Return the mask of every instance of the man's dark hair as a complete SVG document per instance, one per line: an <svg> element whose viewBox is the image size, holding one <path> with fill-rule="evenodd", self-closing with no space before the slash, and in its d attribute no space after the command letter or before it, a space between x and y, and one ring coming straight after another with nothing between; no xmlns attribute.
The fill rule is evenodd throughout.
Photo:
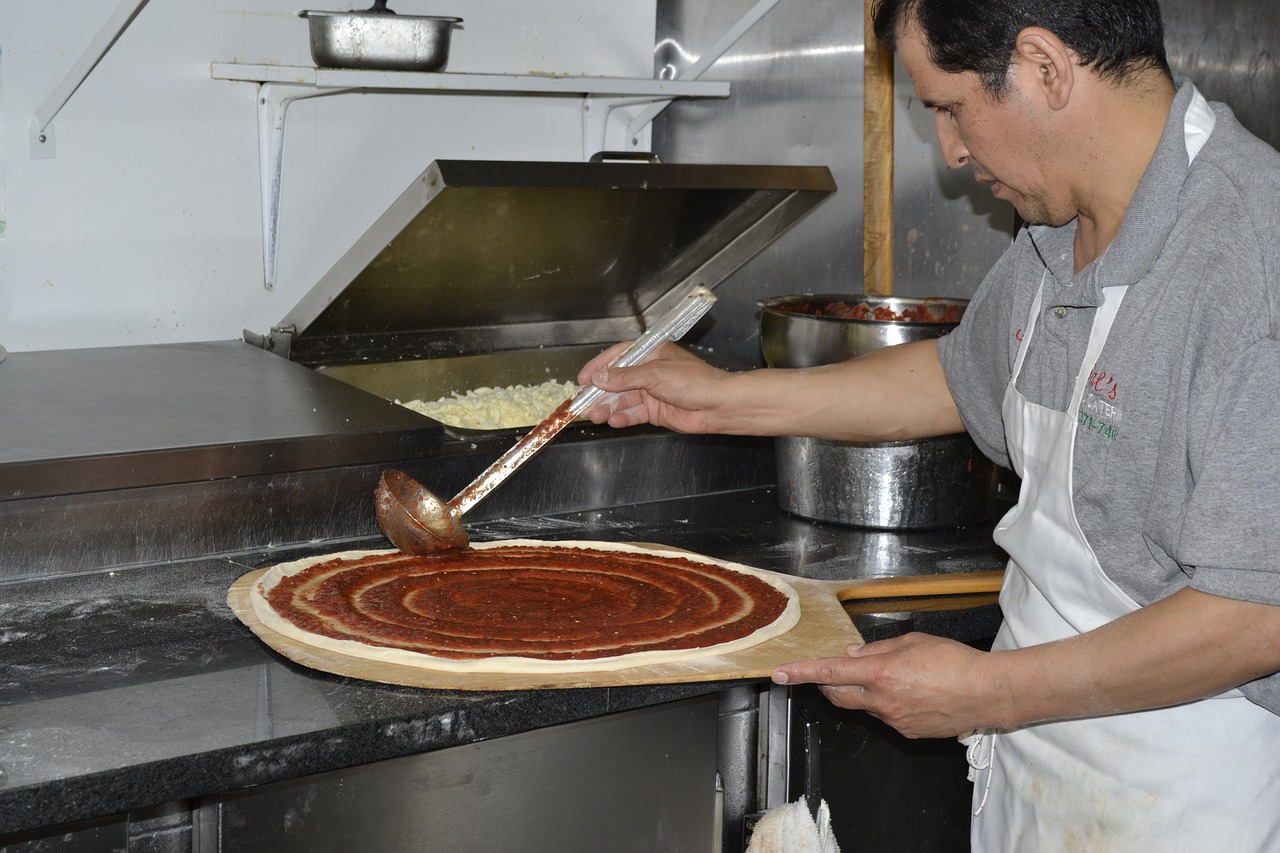
<svg viewBox="0 0 1280 853"><path fill-rule="evenodd" d="M986 90L996 97L1003 93L1018 33L1028 27L1041 27L1055 33L1085 66L1114 81L1122 81L1132 73L1156 68L1172 79L1165 52L1162 18L1157 0L878 0L874 12L874 35L884 46L894 49L900 25L916 22L924 35L933 65L947 73L975 72Z"/></svg>

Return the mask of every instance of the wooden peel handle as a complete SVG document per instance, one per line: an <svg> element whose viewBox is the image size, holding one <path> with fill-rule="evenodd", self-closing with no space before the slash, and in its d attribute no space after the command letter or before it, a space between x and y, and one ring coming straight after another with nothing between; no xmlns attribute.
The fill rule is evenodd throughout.
<svg viewBox="0 0 1280 853"><path fill-rule="evenodd" d="M984 593L999 592L1004 575L1004 570L993 570L927 575L882 577L851 580L837 589L836 596L840 601Z"/></svg>

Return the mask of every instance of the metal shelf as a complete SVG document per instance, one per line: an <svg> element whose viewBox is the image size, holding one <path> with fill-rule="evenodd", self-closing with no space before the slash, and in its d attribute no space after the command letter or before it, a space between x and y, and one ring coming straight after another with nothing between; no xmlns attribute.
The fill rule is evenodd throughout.
<svg viewBox="0 0 1280 853"><path fill-rule="evenodd" d="M583 98L583 155L585 159L604 147L606 125L612 111L622 106L649 105L646 122L671 100L687 98L729 97L729 83L692 80L660 80L604 77L396 72L256 64L213 63L211 69L212 78L259 84L258 109L260 176L263 200L264 285L273 290L276 278L279 207L286 117L289 104L298 99L350 92L373 91L437 94L508 95ZM628 126L628 148L633 147L638 129L635 122Z"/></svg>
<svg viewBox="0 0 1280 853"><path fill-rule="evenodd" d="M325 89L405 89L428 93L469 92L544 95L593 96L726 97L729 93L729 83L682 80L662 80L541 74L524 75L455 73L449 72L410 72L334 69L263 64L212 63L212 76L217 79L286 84Z"/></svg>

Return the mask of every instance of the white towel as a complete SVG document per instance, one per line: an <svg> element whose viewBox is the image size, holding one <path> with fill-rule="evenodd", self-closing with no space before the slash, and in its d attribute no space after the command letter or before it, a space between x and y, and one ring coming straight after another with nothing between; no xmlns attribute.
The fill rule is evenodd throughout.
<svg viewBox="0 0 1280 853"><path fill-rule="evenodd" d="M746 853L841 853L831 828L829 808L825 800L820 801L816 820L809 810L805 800L801 798L795 802L776 807L765 812L755 826Z"/></svg>

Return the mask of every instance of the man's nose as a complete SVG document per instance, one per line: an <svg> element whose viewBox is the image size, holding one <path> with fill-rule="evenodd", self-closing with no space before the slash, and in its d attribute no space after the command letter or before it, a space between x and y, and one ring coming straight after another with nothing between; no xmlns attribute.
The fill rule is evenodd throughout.
<svg viewBox="0 0 1280 853"><path fill-rule="evenodd" d="M939 115L935 120L936 129L942 153L947 166L951 168L958 168L967 165L969 158L969 153L955 128L954 123L949 116Z"/></svg>

